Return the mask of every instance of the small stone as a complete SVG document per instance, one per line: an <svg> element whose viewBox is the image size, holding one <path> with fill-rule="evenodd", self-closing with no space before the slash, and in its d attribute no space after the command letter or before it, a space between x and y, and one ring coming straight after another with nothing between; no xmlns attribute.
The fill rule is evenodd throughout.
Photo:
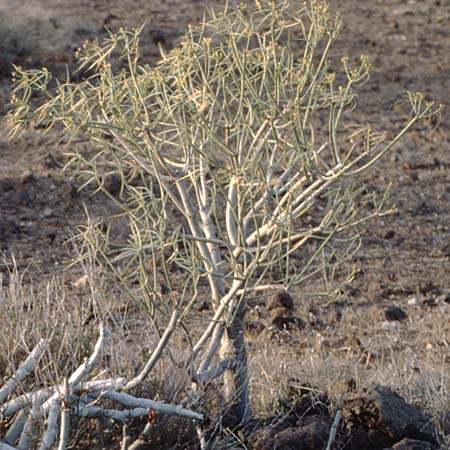
<svg viewBox="0 0 450 450"><path fill-rule="evenodd" d="M42 212L42 217L47 218L53 215L53 210L51 208L47 207L45 207Z"/></svg>
<svg viewBox="0 0 450 450"><path fill-rule="evenodd" d="M386 320L391 321L397 321L399 322L404 320L407 318L407 314L399 307L394 305L391 305L386 308L384 312L385 314Z"/></svg>
<svg viewBox="0 0 450 450"><path fill-rule="evenodd" d="M74 288L77 289L81 289L85 288L88 284L88 276L86 275L81 276L76 282L73 283Z"/></svg>
<svg viewBox="0 0 450 450"><path fill-rule="evenodd" d="M20 182L23 184L25 184L35 179L35 175L34 174L30 169L27 169L23 171L20 176Z"/></svg>
<svg viewBox="0 0 450 450"><path fill-rule="evenodd" d="M419 305L420 302L417 296L412 296L414 297L409 298L407 302L408 305L413 306Z"/></svg>
<svg viewBox="0 0 450 450"><path fill-rule="evenodd" d="M110 174L105 178L104 182L104 186L107 192L114 196L118 196L121 192L122 188L122 180L120 176L116 174Z"/></svg>

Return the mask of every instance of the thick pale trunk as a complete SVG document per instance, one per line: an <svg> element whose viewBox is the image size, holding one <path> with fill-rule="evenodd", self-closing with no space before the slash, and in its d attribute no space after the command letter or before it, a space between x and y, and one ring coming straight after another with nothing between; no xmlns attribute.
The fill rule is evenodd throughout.
<svg viewBox="0 0 450 450"><path fill-rule="evenodd" d="M246 303L243 299L238 307L232 323L226 327L224 335L222 339L220 351L221 359L228 357L234 358L237 363L234 368L226 371L224 375L224 399L226 403L227 413L224 419L225 424L231 426L239 425L249 417L249 400L248 377L247 354L245 343L245 317Z"/></svg>

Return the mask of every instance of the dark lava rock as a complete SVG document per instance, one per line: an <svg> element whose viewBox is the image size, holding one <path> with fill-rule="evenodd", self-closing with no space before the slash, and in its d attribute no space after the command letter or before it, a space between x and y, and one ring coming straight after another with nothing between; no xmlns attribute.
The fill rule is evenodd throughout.
<svg viewBox="0 0 450 450"><path fill-rule="evenodd" d="M160 29L152 29L154 30L150 30L150 36L153 41L154 44L160 44L164 46L167 46L167 33Z"/></svg>
<svg viewBox="0 0 450 450"><path fill-rule="evenodd" d="M211 309L211 306L209 302L205 301L204 301L199 305L198 310L198 311L203 312L201 311L206 311Z"/></svg>
<svg viewBox="0 0 450 450"><path fill-rule="evenodd" d="M405 438L391 447L383 450L433 450L435 447L431 444L428 442L416 440L408 438Z"/></svg>
<svg viewBox="0 0 450 450"><path fill-rule="evenodd" d="M270 318L273 320L279 317L288 318L294 317L292 311L286 308L282 307L279 308L276 308L271 310L270 313Z"/></svg>
<svg viewBox="0 0 450 450"><path fill-rule="evenodd" d="M373 388L367 389L350 394L345 398L343 414L346 425L350 433L351 441L348 450L380 450L391 446L405 438L417 439L435 444L435 431L428 416L416 407L405 402L405 400L387 387L378 385Z"/></svg>
<svg viewBox="0 0 450 450"><path fill-rule="evenodd" d="M305 328L306 324L302 319L297 317L293 317L292 313L289 309L283 308L276 308L271 311L271 325L280 330L285 330L301 329Z"/></svg>
<svg viewBox="0 0 450 450"><path fill-rule="evenodd" d="M440 288L433 283L432 282L428 282L422 287L421 287L420 291L423 295L430 296L439 296L442 292Z"/></svg>
<svg viewBox="0 0 450 450"><path fill-rule="evenodd" d="M310 416L299 426L287 428L274 434L270 433L267 429L261 430L258 437L252 446L252 449L257 450L318 450L326 447L330 427L330 423L322 417L316 416Z"/></svg>
<svg viewBox="0 0 450 450"><path fill-rule="evenodd" d="M121 177L116 174L110 174L105 178L104 182L104 186L107 192L114 196L118 196L120 194L122 187L122 181Z"/></svg>
<svg viewBox="0 0 450 450"><path fill-rule="evenodd" d="M257 336L261 334L264 330L265 329L264 324L258 321L253 321L247 320L245 324L245 329L246 333L253 336Z"/></svg>
<svg viewBox="0 0 450 450"><path fill-rule="evenodd" d="M386 320L391 321L400 321L398 322L405 320L407 317L407 315L400 307L393 305L386 307L385 311L385 314Z"/></svg>
<svg viewBox="0 0 450 450"><path fill-rule="evenodd" d="M285 308L291 311L294 307L294 303L292 298L288 292L281 292L269 297L265 308L269 311L280 308Z"/></svg>
<svg viewBox="0 0 450 450"><path fill-rule="evenodd" d="M292 411L299 417L305 417L309 415L322 414L320 415L325 416L328 412L329 400L325 393L315 393L309 392L308 394L304 395L296 400L295 401L292 407Z"/></svg>

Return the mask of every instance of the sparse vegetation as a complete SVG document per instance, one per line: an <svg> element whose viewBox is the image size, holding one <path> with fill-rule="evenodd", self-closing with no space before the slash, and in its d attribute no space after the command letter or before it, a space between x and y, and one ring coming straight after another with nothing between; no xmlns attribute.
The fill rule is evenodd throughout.
<svg viewBox="0 0 450 450"><path fill-rule="evenodd" d="M31 119L48 128L56 127L71 147L71 163L86 185L91 184L115 201L129 221L127 242L111 241L108 228L90 222L78 237L83 246L79 261L91 261L92 272L106 277L108 287L117 286L138 309L140 320L152 320L163 334L147 366L129 387L137 390L173 339L183 330L190 347L178 360L179 371L193 382L187 405L208 414L210 405L203 401L208 389L222 390L217 378L225 378L213 429L232 428L250 418L248 364L245 340L245 309L249 298L292 288L315 276L323 279L320 295L336 294L351 277L342 275L341 268L359 246L358 225L385 212L385 195L378 199L364 189L358 175L378 160L417 122L439 112L419 94L408 94L411 117L395 138L384 144L382 134L360 127L347 134L340 123L355 103L354 88L367 79L370 66L364 57L354 67L344 58L342 73L336 76L328 65L327 55L340 27L339 19L330 17L325 3L314 1L295 11L286 4L256 3L255 11L242 8L218 15L198 29L192 27L178 47L163 56L161 61L154 69L139 63L139 33L123 31L101 44L88 42L80 52L80 71L87 69L91 75L79 84L68 81L52 85L49 71L25 71L16 67L15 111L13 118L19 124ZM212 313L194 327L196 317L191 313L199 299L205 300ZM205 448L212 431L198 427L200 445ZM35 109L29 102L34 91L48 99ZM107 184L111 177L118 181L118 197L112 196ZM111 319L94 300L94 316ZM361 205L371 202L370 214L362 213ZM90 142L87 150L76 145L79 139Z"/></svg>

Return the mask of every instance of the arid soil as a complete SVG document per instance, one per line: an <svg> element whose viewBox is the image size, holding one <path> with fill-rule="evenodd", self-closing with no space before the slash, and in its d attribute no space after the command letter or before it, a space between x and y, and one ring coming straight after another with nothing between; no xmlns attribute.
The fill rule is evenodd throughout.
<svg viewBox="0 0 450 450"><path fill-rule="evenodd" d="M302 360L311 360L318 374L317 383L326 391L333 382L358 383L359 369L342 371L342 360L359 365L362 372L374 370L366 380L391 386L412 402L422 403L425 380L431 381L435 373L442 376L433 388L449 395L450 342L450 113L447 107L440 118L413 130L364 178L369 187L380 194L391 184L391 199L398 209L394 214L368 223L362 231L363 244L354 262L358 270L356 278L337 301L324 307L303 296L301 292L293 292L294 304L283 316L273 318L270 305L255 304L249 314L250 348L262 348L267 362L275 355L284 365L279 377L280 384L289 385L290 369L294 372ZM406 118L406 111L399 104L406 90L419 90L438 103L448 103L450 90L450 8L446 0L334 0L330 7L342 14L345 27L332 56L350 55L351 59L367 53L373 62L373 77L360 89L358 102L359 120L392 135ZM63 274L72 246L65 244L75 225L85 222L85 204L92 215L105 216L115 213L113 206L102 197L90 197L87 191L79 191L69 172L61 172L66 160L54 135L32 129L11 140L7 138L5 119L11 84L4 67L0 84L0 251L15 257L19 271L28 268L26 280ZM147 21L145 58L154 62L159 56L158 44L168 48L173 47L188 25L200 21L206 6L216 7L221 1L185 0L95 0L1 0L0 14L27 39L27 52L14 61L26 67L46 67L60 74L74 62L74 52L83 40L105 35L104 28L135 27ZM295 427L300 416L304 421L295 438L284 445L275 442L269 427L253 443L255 448L325 448L326 440L299 447L294 439L304 442L303 428L309 427L322 438L334 419L313 409L314 415L304 413L305 405L294 405L287 417L297 417L276 432ZM364 448L360 436L349 438L352 422L361 433L362 426L351 412L345 413L348 425L337 448ZM421 440L425 436L419 432L414 436L404 434L374 437L367 449L382 450L405 438ZM429 404L429 412L441 417L441 438L433 447L450 445L450 433L449 417L444 417L450 403L447 399L436 413ZM79 274L75 270L64 273L67 284L73 282ZM263 370L264 361L255 356L252 360L255 370ZM4 284L8 283L7 266L0 266ZM425 448L406 443L404 449ZM375 401L383 403L374 390ZM326 419L317 422L321 413ZM423 392L414 391L421 386Z"/></svg>

